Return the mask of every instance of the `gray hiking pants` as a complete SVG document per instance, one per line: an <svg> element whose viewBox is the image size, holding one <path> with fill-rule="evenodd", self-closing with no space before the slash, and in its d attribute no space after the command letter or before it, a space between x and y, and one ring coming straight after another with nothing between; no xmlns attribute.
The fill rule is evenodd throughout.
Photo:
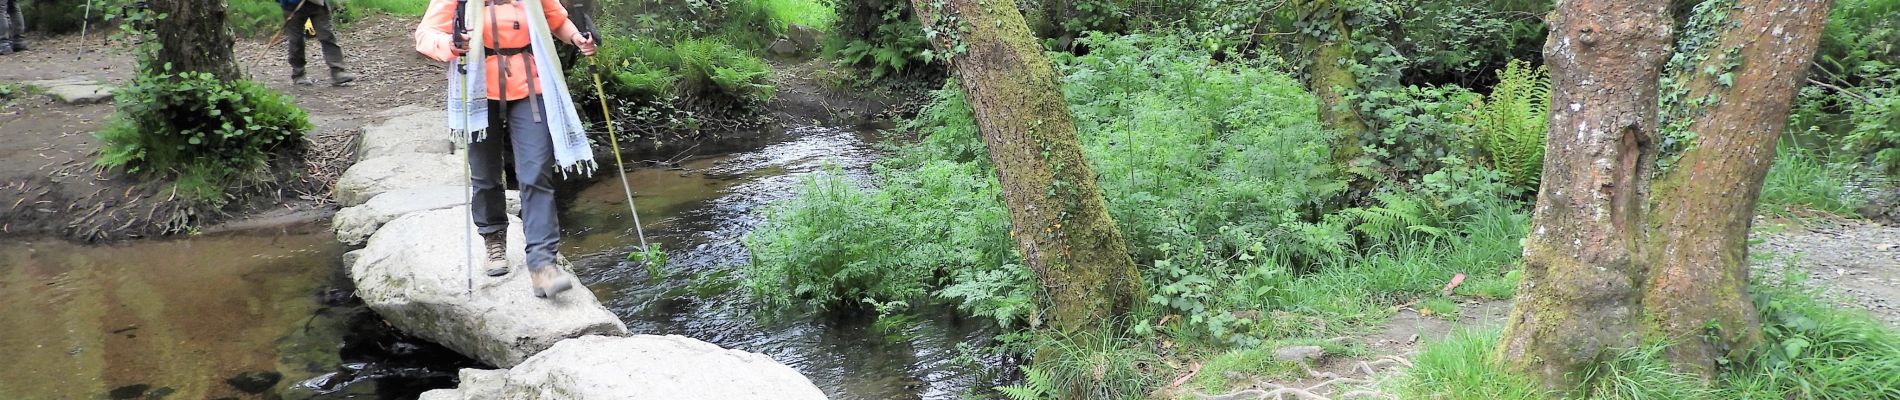
<svg viewBox="0 0 1900 400"><path fill-rule="evenodd" d="M552 174L554 166L553 144L546 121L535 121L531 98L507 102L507 115L491 118L491 126L485 138L470 145L471 184L474 188L472 215L479 232L486 235L505 231L508 226L503 176L504 156L513 153L513 175L519 184L522 220L525 235L527 264L531 272L554 264L559 245L559 231ZM499 114L502 110L500 102L491 100L489 106L490 114Z"/></svg>
<svg viewBox="0 0 1900 400"><path fill-rule="evenodd" d="M306 59L306 40L304 28L307 20L315 31L325 62L329 66L332 76L345 71L342 51L336 42L331 9L324 5L306 1L298 7L287 12L286 22L283 28L283 33L288 40L288 61L292 69L293 79L303 77L305 73Z"/></svg>
<svg viewBox="0 0 1900 400"><path fill-rule="evenodd" d="M17 43L24 44L24 33L26 29L24 17L19 8L20 0L0 0L0 44L12 45Z"/></svg>

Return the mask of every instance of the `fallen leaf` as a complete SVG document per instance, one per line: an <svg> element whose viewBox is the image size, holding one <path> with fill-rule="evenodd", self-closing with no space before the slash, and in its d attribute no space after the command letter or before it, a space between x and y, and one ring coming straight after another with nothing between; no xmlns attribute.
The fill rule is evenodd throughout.
<svg viewBox="0 0 1900 400"><path fill-rule="evenodd" d="M1452 279L1441 289L1441 295L1450 296L1453 290L1458 286L1466 279L1466 275L1462 273L1456 273Z"/></svg>
<svg viewBox="0 0 1900 400"><path fill-rule="evenodd" d="M1172 382L1169 387L1174 388L1180 386L1195 376L1201 370L1201 363L1195 362L1190 364L1187 373L1179 377Z"/></svg>

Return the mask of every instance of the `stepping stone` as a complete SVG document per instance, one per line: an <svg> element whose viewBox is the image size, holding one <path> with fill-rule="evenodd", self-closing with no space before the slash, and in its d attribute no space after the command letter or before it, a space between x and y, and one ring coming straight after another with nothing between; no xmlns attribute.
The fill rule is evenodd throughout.
<svg viewBox="0 0 1900 400"><path fill-rule="evenodd" d="M419 397L424 400L527 399L732 400L823 400L827 396L799 372L764 355L742 351L724 349L709 343L681 336L636 335L629 337L588 336L564 341L508 370L461 370L461 387L426 392Z"/></svg>
<svg viewBox="0 0 1900 400"><path fill-rule="evenodd" d="M64 79L30 81L25 84L40 88L51 97L64 104L79 105L100 103L112 99L114 88L99 82L84 78L62 78Z"/></svg>

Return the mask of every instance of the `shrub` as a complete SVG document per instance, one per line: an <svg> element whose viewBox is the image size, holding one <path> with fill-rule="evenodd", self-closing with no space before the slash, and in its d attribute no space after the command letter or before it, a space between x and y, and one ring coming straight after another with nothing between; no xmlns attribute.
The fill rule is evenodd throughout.
<svg viewBox="0 0 1900 400"><path fill-rule="evenodd" d="M689 93L715 93L742 101L762 101L771 99L774 87L767 83L771 71L769 65L759 58L736 48L726 43L712 40L695 39L680 42L674 45L674 51L680 60L679 71L683 78L680 82L683 90Z"/></svg>
<svg viewBox="0 0 1900 400"><path fill-rule="evenodd" d="M1534 194L1537 190L1543 161L1551 92L1550 81L1544 67L1533 68L1526 62L1514 60L1498 72L1499 84L1493 87L1493 92L1484 99L1475 102L1467 115L1467 122L1472 126L1470 145L1482 151L1491 168L1506 174L1506 179L1522 193Z"/></svg>
<svg viewBox="0 0 1900 400"><path fill-rule="evenodd" d="M120 112L98 135L104 144L96 164L105 167L124 168L129 172L174 179L181 193L210 204L221 204L228 190L245 186L267 177L264 170L271 158L280 151L297 148L303 143L302 133L312 128L306 114L287 97L249 81L222 82L206 73L175 73L154 71L139 74L132 82L114 95Z"/></svg>
<svg viewBox="0 0 1900 400"><path fill-rule="evenodd" d="M930 46L922 26L916 19L909 0L839 0L834 3L837 15L842 17L837 25L837 32L842 42L832 47L839 64L871 69L871 79L923 71L935 72L936 65L925 55Z"/></svg>
<svg viewBox="0 0 1900 400"><path fill-rule="evenodd" d="M27 0L19 6L30 29L50 34L81 32L88 13L86 0ZM103 22L110 2L99 0L91 4L91 28L95 30L104 28Z"/></svg>

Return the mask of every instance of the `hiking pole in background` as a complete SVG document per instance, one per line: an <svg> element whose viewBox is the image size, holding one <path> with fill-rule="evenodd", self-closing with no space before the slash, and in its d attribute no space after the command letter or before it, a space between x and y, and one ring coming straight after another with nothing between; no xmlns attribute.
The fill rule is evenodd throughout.
<svg viewBox="0 0 1900 400"><path fill-rule="evenodd" d="M81 39L82 51L76 55L75 59L78 60L85 54L88 43L86 39L89 32L90 12L92 8L93 0L87 0L85 7L84 16L82 19L82 35Z"/></svg>
<svg viewBox="0 0 1900 400"><path fill-rule="evenodd" d="M623 186L623 191L633 219L641 251L629 254L628 261L634 261L638 254L637 262L648 268L649 274L656 274L655 264L664 262L664 255L648 243L631 192L630 182L627 177L621 152L618 146L617 131L611 118L612 113L607 104L596 56L588 55L588 67L601 108L603 121L606 126L618 176ZM581 15L583 35L594 42L597 47L601 45L601 38L585 4L575 4L582 11L575 14Z"/></svg>

